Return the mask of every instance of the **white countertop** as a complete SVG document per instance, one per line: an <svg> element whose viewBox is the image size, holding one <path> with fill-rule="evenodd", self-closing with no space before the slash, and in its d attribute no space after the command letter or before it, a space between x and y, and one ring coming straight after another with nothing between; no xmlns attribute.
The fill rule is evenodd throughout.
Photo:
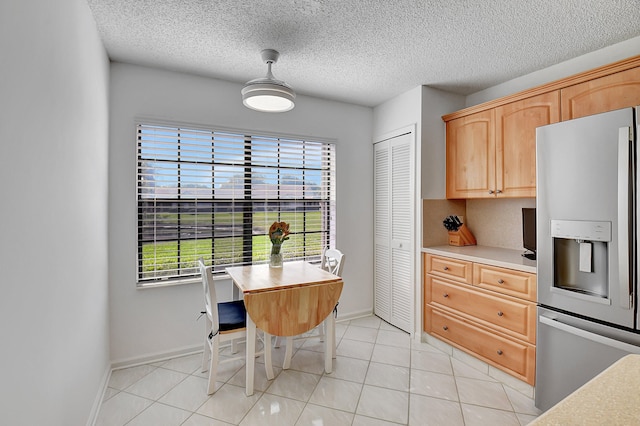
<svg viewBox="0 0 640 426"><path fill-rule="evenodd" d="M536 261L530 260L522 256L523 251L502 248L483 246L456 246L445 245L423 248L421 252L439 255L446 256L462 260L481 263L493 266L517 270L532 273L536 273Z"/></svg>

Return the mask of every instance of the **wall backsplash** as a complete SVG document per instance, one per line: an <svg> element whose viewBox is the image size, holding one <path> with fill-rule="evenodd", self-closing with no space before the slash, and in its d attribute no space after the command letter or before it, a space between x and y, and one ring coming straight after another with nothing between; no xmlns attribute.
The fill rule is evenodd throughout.
<svg viewBox="0 0 640 426"><path fill-rule="evenodd" d="M428 247L448 244L448 233L443 225L443 221L447 216L452 215L465 216L466 212L465 210L466 206L465 200L429 199L423 199L423 224L422 247Z"/></svg>
<svg viewBox="0 0 640 426"><path fill-rule="evenodd" d="M516 198L512 199L466 199L466 223L476 238L478 245L498 247L520 250L524 250L522 243L522 207L536 207L536 198Z"/></svg>

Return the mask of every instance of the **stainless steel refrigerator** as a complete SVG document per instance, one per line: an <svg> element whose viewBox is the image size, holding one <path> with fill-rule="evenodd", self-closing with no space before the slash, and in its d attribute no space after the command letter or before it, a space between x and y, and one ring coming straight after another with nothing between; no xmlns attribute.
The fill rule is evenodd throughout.
<svg viewBox="0 0 640 426"><path fill-rule="evenodd" d="M637 303L637 185L636 160L638 124L638 108L628 108L540 127L537 131L537 255L538 311L535 401L538 408L545 411L627 353L640 353L640 339Z"/></svg>

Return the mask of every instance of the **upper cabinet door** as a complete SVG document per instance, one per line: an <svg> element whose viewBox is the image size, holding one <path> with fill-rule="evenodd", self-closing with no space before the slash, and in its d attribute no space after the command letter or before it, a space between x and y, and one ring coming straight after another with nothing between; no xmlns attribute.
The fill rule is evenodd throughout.
<svg viewBox="0 0 640 426"><path fill-rule="evenodd" d="M446 198L476 198L491 197L495 192L495 155L494 110L486 110L446 122L447 141L446 148Z"/></svg>
<svg viewBox="0 0 640 426"><path fill-rule="evenodd" d="M496 196L501 197L536 197L536 127L558 122L560 118L560 94L558 90L497 107L495 112L496 128Z"/></svg>
<svg viewBox="0 0 640 426"><path fill-rule="evenodd" d="M640 105L640 68L633 68L628 70L609 75L565 88L561 90L561 108L563 121L618 109Z"/></svg>

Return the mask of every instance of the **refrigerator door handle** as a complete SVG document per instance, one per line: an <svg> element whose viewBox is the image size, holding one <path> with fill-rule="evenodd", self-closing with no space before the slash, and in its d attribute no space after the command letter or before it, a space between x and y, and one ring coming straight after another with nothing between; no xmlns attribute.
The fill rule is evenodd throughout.
<svg viewBox="0 0 640 426"><path fill-rule="evenodd" d="M539 322L570 334L587 339L591 341L627 352L636 354L640 353L640 347L604 336L569 325L565 323L561 322L556 319L549 318L543 315L539 315Z"/></svg>
<svg viewBox="0 0 640 426"><path fill-rule="evenodd" d="M629 194L630 172L630 152L631 148L630 131L629 127L619 127L618 154L618 251L619 285L619 304L622 308L631 309L630 269L629 266L630 257L629 246L629 213L630 205Z"/></svg>

